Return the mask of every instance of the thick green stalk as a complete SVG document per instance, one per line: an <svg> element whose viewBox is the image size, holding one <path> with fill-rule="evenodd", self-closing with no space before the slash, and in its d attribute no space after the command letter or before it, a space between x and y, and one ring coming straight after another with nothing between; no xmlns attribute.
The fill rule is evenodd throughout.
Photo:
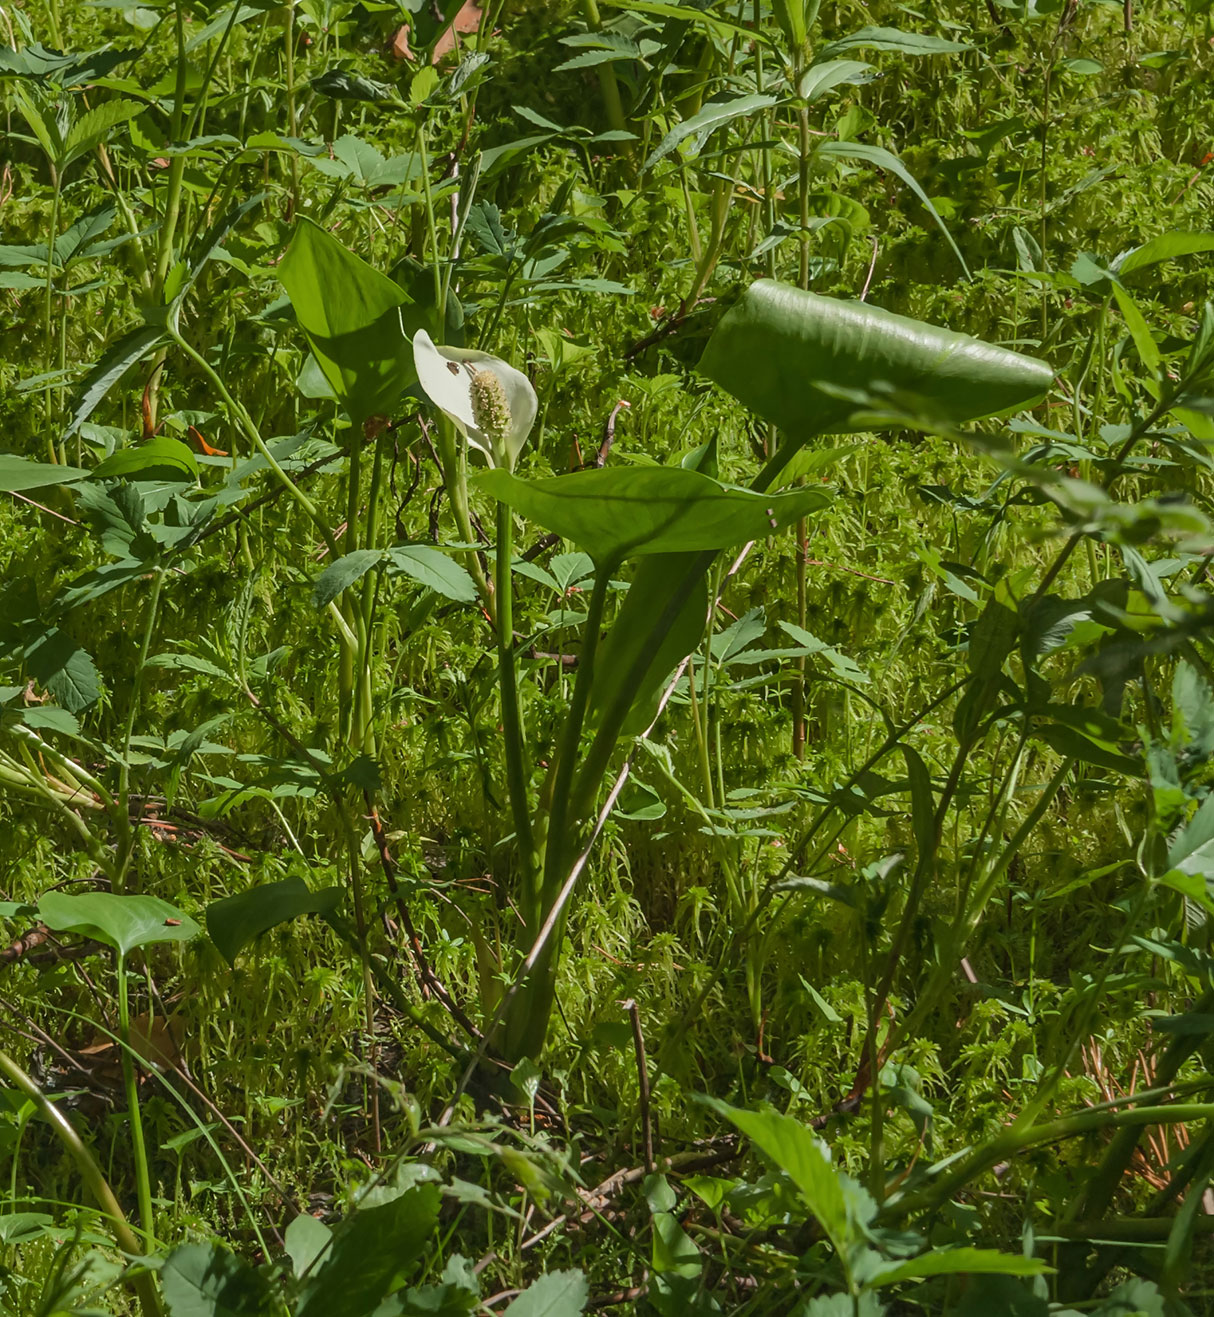
<svg viewBox="0 0 1214 1317"><path fill-rule="evenodd" d="M572 790L580 743L594 672L594 666L606 597L613 566L601 562L597 566L584 629L574 689L563 727L553 777L549 808L549 821L541 900L545 907L549 905L563 882L568 861L573 851L574 834L585 811L573 805Z"/></svg>
<svg viewBox="0 0 1214 1317"><path fill-rule="evenodd" d="M615 131L626 131L626 122L618 85L613 64L609 61L597 65L598 79L610 128ZM596 0L582 0L582 8L588 27L593 31L602 31L602 21Z"/></svg>
<svg viewBox="0 0 1214 1317"><path fill-rule="evenodd" d="M159 609L159 604L164 578L164 569L158 566L153 569L152 591L148 602L137 665L130 681L128 710L123 730L122 755L119 767L119 785L116 801L120 813L121 843L114 873L114 890L121 893L134 851L134 839L129 817L130 773L130 751L135 721L138 711L143 676L149 656Z"/></svg>
<svg viewBox="0 0 1214 1317"><path fill-rule="evenodd" d="M524 890L531 891L534 887L535 857L531 821L525 741L518 688L513 627L513 597L512 569L513 513L507 504L499 502L497 508L496 582L495 593L499 670L499 679L507 785L515 829Z"/></svg>
<svg viewBox="0 0 1214 1317"><path fill-rule="evenodd" d="M122 1068L135 1167L137 1196L142 1227L149 1242L155 1239L155 1221L151 1195L150 1171L142 1122L137 1080L131 1046L130 1009L125 956L120 952L117 958L119 1029Z"/></svg>

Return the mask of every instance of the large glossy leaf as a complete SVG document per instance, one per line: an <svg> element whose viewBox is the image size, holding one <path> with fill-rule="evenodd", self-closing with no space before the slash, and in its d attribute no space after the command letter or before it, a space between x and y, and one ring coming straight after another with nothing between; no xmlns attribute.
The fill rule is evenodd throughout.
<svg viewBox="0 0 1214 1317"><path fill-rule="evenodd" d="M14 492L40 489L80 481L90 474L85 469L35 461L9 453L0 453L0 492Z"/></svg>
<svg viewBox="0 0 1214 1317"><path fill-rule="evenodd" d="M269 1298L265 1281L248 1264L218 1243L180 1245L167 1256L161 1271L161 1283L170 1317L259 1317L270 1310Z"/></svg>
<svg viewBox="0 0 1214 1317"><path fill-rule="evenodd" d="M79 934L115 948L122 954L144 945L190 940L202 931L193 919L165 901L149 896L93 892L74 894L51 892L41 898L38 909L39 918L51 929Z"/></svg>
<svg viewBox="0 0 1214 1317"><path fill-rule="evenodd" d="M297 1317L368 1317L385 1297L405 1282L437 1223L440 1195L436 1185L429 1183L416 1186L387 1203L358 1210L335 1228L332 1246L321 1259L295 1310Z"/></svg>
<svg viewBox="0 0 1214 1317"><path fill-rule="evenodd" d="M722 485L697 471L674 467L635 467L587 470L552 478L524 481L501 469L482 471L473 478L478 486L542 527L578 544L599 563L614 563L631 556L714 550L764 537L829 503L829 494L817 487L768 496Z"/></svg>
<svg viewBox="0 0 1214 1317"><path fill-rule="evenodd" d="M99 464L92 473L98 479L136 478L148 480L192 480L197 478L198 468L192 451L182 442L169 436L159 435L135 446L118 450Z"/></svg>
<svg viewBox="0 0 1214 1317"><path fill-rule="evenodd" d="M310 890L300 877L293 877L265 884L209 904L205 916L208 934L228 963L233 966L239 953L259 935L282 923L306 914L324 914L334 909L340 900L341 888L329 887L315 891Z"/></svg>
<svg viewBox="0 0 1214 1317"><path fill-rule="evenodd" d="M348 250L312 221L301 218L277 271L320 366L338 398L356 424L373 415L389 414L401 391L415 380L410 336L417 326L407 310L409 296L400 286Z"/></svg>
<svg viewBox="0 0 1214 1317"><path fill-rule="evenodd" d="M845 432L859 427L848 424L856 404L829 392L835 387L863 392L886 386L908 395L935 418L956 423L1028 406L1039 400L1050 387L1054 372L1042 361L863 303L819 296L770 279L754 283L717 326L700 361L701 371L794 440L815 434Z"/></svg>

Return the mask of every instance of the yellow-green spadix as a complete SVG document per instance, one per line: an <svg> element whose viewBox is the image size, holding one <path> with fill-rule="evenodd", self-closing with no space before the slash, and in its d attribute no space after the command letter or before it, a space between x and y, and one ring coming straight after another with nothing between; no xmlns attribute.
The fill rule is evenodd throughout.
<svg viewBox="0 0 1214 1317"><path fill-rule="evenodd" d="M421 388L434 405L447 415L471 444L485 454L491 466L512 470L537 417L537 395L524 374L500 359L486 352L436 345L425 330L418 329L413 338L414 363Z"/></svg>

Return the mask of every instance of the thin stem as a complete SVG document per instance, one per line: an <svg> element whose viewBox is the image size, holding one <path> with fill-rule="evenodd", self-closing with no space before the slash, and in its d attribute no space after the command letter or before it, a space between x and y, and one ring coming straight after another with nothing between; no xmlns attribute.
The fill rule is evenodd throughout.
<svg viewBox="0 0 1214 1317"><path fill-rule="evenodd" d="M571 829L576 828L584 810L573 800L573 784L581 734L588 704L603 613L613 565L601 562L596 565L594 583L583 628L583 640L574 689L562 732L553 779L542 898L544 905L549 905L565 875L567 858L571 848Z"/></svg>
<svg viewBox="0 0 1214 1317"><path fill-rule="evenodd" d="M123 731L122 756L119 767L119 786L117 794L117 803L123 821L122 842L114 875L114 890L121 893L134 850L133 837L129 817L130 775L130 751L135 721L138 711L143 676L148 660L158 614L159 604L164 578L164 568L157 566L153 572L152 590L147 607L143 634L136 668L131 678L128 709Z"/></svg>
<svg viewBox="0 0 1214 1317"><path fill-rule="evenodd" d="M512 568L513 512L505 502L499 502L497 508L496 578L495 586L499 679L507 785L526 890L533 889L535 862L526 766L525 741L518 690L513 627Z"/></svg>
<svg viewBox="0 0 1214 1317"><path fill-rule="evenodd" d="M117 962L120 1051L135 1167L137 1195L141 1222L148 1241L155 1239L155 1223L151 1194L150 1174L131 1044L129 1000L125 955L119 952Z"/></svg>

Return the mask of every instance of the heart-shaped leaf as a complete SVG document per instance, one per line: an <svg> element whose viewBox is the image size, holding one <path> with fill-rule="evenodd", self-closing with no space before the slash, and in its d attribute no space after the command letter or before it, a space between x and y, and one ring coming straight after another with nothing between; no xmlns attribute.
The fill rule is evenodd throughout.
<svg viewBox="0 0 1214 1317"><path fill-rule="evenodd" d="M883 386L908 396L934 419L957 423L1029 406L1044 396L1054 378L1051 368L1043 361L861 303L820 296L771 279L754 283L717 326L701 359L699 370L793 440L816 434L845 432L858 427L849 423L857 405L828 391L835 388L866 393Z"/></svg>
<svg viewBox="0 0 1214 1317"><path fill-rule="evenodd" d="M324 914L334 909L340 900L341 890L335 886L312 892L298 876L266 884L212 903L206 909L207 932L230 966L234 965L236 958L244 948L258 936L279 924L306 914Z"/></svg>
<svg viewBox="0 0 1214 1317"><path fill-rule="evenodd" d="M301 218L277 271L326 379L356 425L372 415L388 414L403 389L414 381L411 335L423 320L410 309L410 297L400 286L348 250L312 221Z"/></svg>
<svg viewBox="0 0 1214 1317"><path fill-rule="evenodd" d="M79 934L115 948L124 956L136 947L152 944L191 940L202 930L192 918L159 898L141 895L120 895L108 892L75 893L49 892L40 899L37 916L51 929Z"/></svg>
<svg viewBox="0 0 1214 1317"><path fill-rule="evenodd" d="M723 485L699 472L679 467L634 467L613 469L593 469L545 479L524 481L501 469L482 471L472 478L479 487L539 525L581 546L598 563L614 563L631 556L715 550L766 536L827 505L830 495L819 487L775 495L763 495Z"/></svg>

